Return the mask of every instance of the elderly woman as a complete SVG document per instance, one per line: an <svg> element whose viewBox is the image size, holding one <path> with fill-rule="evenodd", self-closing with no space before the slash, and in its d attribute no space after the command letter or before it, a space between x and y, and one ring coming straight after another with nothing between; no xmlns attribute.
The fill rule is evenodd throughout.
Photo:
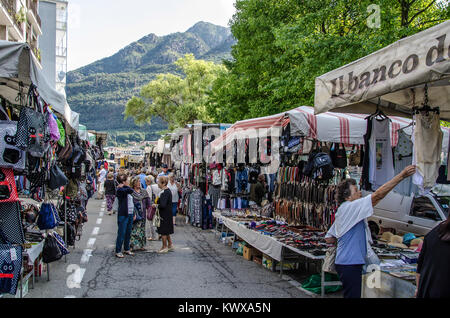
<svg viewBox="0 0 450 318"><path fill-rule="evenodd" d="M169 180L168 187L171 192L172 196L172 207L173 223L175 227L176 225L176 218L178 210L179 192L181 192L181 185L175 181L175 176L172 172L169 175Z"/></svg>
<svg viewBox="0 0 450 318"><path fill-rule="evenodd" d="M159 196L158 205L161 221L160 225L158 228L158 232L162 237L162 248L157 253L166 253L174 250L170 235L174 233L173 219L172 214L172 196L171 192L167 186L168 184L168 178L164 176L160 176L158 179L158 185L162 191Z"/></svg>
<svg viewBox="0 0 450 318"><path fill-rule="evenodd" d="M160 193L159 188L157 184L155 184L155 178L151 175L150 175L145 178L145 181L147 186L146 190L149 196L152 205L154 203L157 197L159 197L159 191ZM158 237L156 232L156 228L153 224L153 219L154 215L152 215L152 217L148 219L147 226L147 232L148 240L151 241L157 241ZM155 209L151 206L147 207ZM154 186L156 186L157 190L156 190Z"/></svg>
<svg viewBox="0 0 450 318"><path fill-rule="evenodd" d="M140 177L134 177L131 182L131 187L133 190L132 196L135 209L135 216L132 229L131 235L131 239L130 243L131 247L134 251L145 251L146 241L146 207L149 202L146 202L149 197L147 191L141 189Z"/></svg>
<svg viewBox="0 0 450 318"><path fill-rule="evenodd" d="M341 182L338 187L337 199L340 205L336 214L335 222L330 229L326 236L326 242L332 244L337 242L337 249L335 263L338 274L340 279L343 284L344 294L344 298L361 298L362 272L367 259L375 254L371 248L371 233L367 224L367 218L373 215L373 208L390 192L401 182L414 174L416 170L416 166L408 166L398 175L382 186L375 192L371 195L363 198L361 193L356 186L356 181L352 179L348 179Z"/></svg>

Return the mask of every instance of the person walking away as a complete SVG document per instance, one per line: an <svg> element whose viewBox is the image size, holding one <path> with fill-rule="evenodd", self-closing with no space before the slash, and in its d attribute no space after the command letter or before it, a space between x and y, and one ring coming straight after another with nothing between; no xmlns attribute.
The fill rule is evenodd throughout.
<svg viewBox="0 0 450 318"><path fill-rule="evenodd" d="M144 200L149 197L147 191L141 189L140 179L138 175L132 179L131 186L133 190L132 196L135 209L135 216L132 228L130 245L133 251L145 251L146 249L147 238L146 237L146 215L145 217L146 206Z"/></svg>
<svg viewBox="0 0 450 318"><path fill-rule="evenodd" d="M105 192L107 204L107 209L108 215L112 215L113 213L112 211L114 202L116 197L116 186L114 178L114 174L110 172L107 177L107 179L105 182Z"/></svg>
<svg viewBox="0 0 450 318"><path fill-rule="evenodd" d="M118 232L117 234L115 254L117 258L123 258L124 256L122 252L122 245L125 251L124 253L128 255L135 255L131 252L130 245L131 233L132 229L134 214L134 206L132 194L133 193L133 189L129 187L129 183L127 175L119 175L118 178L119 185L117 187L117 196L119 208L118 211Z"/></svg>
<svg viewBox="0 0 450 318"><path fill-rule="evenodd" d="M170 175L169 173L169 180L168 187L171 192L172 196L172 209L173 221L173 225L176 226L176 218L178 209L179 193L181 190L181 185L175 181L175 176L172 172Z"/></svg>
<svg viewBox="0 0 450 318"><path fill-rule="evenodd" d="M155 209L153 205L155 202L157 196L153 193L153 184L154 186L155 184L158 189L158 196L159 194L159 188L154 182L155 178L151 175L146 177L146 182L147 186L146 190L149 196L151 203L150 208ZM153 224L153 217L152 219L147 221L150 221L146 223L147 225L147 230L148 240L151 241L156 241L158 240L156 231L156 227Z"/></svg>
<svg viewBox="0 0 450 318"><path fill-rule="evenodd" d="M362 275L363 267L367 262L367 257L375 255L370 245L372 242L371 233L366 219L373 215L373 208L390 192L401 182L405 179L413 175L416 171L416 166L408 166L398 175L382 186L373 194L363 198L360 190L358 190L355 179L348 179L341 182L338 187L337 196L337 200L340 205L336 214L336 218L334 223L331 227L326 236L327 243L332 244L337 243L337 249L335 263L339 278L343 284L344 294L344 298L361 298Z"/></svg>
<svg viewBox="0 0 450 318"><path fill-rule="evenodd" d="M174 233L173 219L172 214L172 196L171 192L167 186L168 184L168 178L164 176L160 176L158 180L158 184L162 191L159 198L157 205L158 206L161 219L161 223L158 228L158 232L162 237L162 248L157 253L166 253L174 250L170 235Z"/></svg>
<svg viewBox="0 0 450 318"><path fill-rule="evenodd" d="M101 168L98 174L98 179L99 187L98 192L97 199L104 199L105 194L104 189L104 183L106 179L107 172L104 167L104 165L101 165Z"/></svg>
<svg viewBox="0 0 450 318"><path fill-rule="evenodd" d="M450 298L450 215L449 213L447 220L440 224L425 236L421 252L420 252L416 274L416 298Z"/></svg>
<svg viewBox="0 0 450 318"><path fill-rule="evenodd" d="M141 172L139 175L140 180L141 184L141 188L146 191L147 185L145 181L146 175L147 177L146 173L146 169L142 167Z"/></svg>

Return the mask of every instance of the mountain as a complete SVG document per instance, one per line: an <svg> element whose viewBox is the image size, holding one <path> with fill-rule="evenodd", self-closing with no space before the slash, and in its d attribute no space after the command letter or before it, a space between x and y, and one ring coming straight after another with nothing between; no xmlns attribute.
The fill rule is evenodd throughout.
<svg viewBox="0 0 450 318"><path fill-rule="evenodd" d="M80 123L86 125L88 129L113 133L119 131L126 131L133 135L137 132L145 134L147 140L158 138L158 132L167 129L167 124L159 118L154 118L151 125L140 127L136 126L132 119L124 120L123 112L127 102L131 97L139 94L141 87L145 85L160 73L177 73L177 69L173 64L176 60L191 52L197 59L203 59L219 63L223 60L231 60L231 48L235 41L229 28L224 27L205 22L198 22L184 33L179 32L160 37L154 34L150 34L120 50L115 54L68 73L66 91L69 104L73 110L80 113Z"/></svg>

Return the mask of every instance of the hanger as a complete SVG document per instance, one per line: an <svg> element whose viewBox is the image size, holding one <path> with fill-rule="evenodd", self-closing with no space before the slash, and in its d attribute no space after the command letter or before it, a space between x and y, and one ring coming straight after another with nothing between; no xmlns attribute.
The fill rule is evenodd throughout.
<svg viewBox="0 0 450 318"><path fill-rule="evenodd" d="M422 113L424 112L428 117L430 112L434 112L439 115L440 114L440 110L439 107L431 108L428 103L429 103L428 94L428 85L426 82L424 89L424 102L421 108L415 107L413 107L413 113L416 114Z"/></svg>
<svg viewBox="0 0 450 318"><path fill-rule="evenodd" d="M386 119L390 120L384 113L380 108L381 104L381 99L379 96L377 106L375 113L374 113L364 119L376 119L381 121Z"/></svg>

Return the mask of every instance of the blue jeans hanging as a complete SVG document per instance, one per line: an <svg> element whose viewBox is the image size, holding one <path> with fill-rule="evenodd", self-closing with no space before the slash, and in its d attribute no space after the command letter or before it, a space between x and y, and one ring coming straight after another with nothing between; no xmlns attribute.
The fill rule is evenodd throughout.
<svg viewBox="0 0 450 318"><path fill-rule="evenodd" d="M210 199L204 201L203 208L202 227L203 231L204 230L212 228L212 200Z"/></svg>

